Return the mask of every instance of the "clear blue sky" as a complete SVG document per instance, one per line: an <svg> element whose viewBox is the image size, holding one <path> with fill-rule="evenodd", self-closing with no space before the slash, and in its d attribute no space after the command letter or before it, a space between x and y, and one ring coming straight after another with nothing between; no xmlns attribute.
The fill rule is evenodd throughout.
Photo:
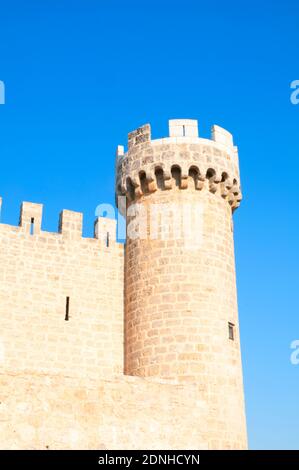
<svg viewBox="0 0 299 470"><path fill-rule="evenodd" d="M2 222L17 224L20 204L23 200L45 203L43 229L56 231L60 209L65 208L84 212L84 234L91 236L96 204L114 201L114 155L117 144L126 144L126 133L150 121L154 137L166 136L168 118L198 118L201 136L209 136L209 128L214 122L232 131L239 148L244 201L235 215L235 232L242 345L249 439L251 448L299 448L299 367L290 364L290 342L299 338L298 257L299 226L298 217L299 125L299 107L290 103L290 82L299 78L299 1L185 1L47 0L11 0L0 4L0 79L6 84L6 104L0 106L0 195L4 198Z"/></svg>

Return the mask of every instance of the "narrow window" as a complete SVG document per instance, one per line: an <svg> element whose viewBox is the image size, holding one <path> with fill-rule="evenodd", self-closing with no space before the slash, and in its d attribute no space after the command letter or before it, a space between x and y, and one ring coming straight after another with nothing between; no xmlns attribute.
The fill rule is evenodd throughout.
<svg viewBox="0 0 299 470"><path fill-rule="evenodd" d="M110 240L110 236L108 231L107 233L106 240L106 247L109 247Z"/></svg>
<svg viewBox="0 0 299 470"><path fill-rule="evenodd" d="M69 321L69 311L70 301L70 297L66 297L66 308L65 317L65 321Z"/></svg>
<svg viewBox="0 0 299 470"><path fill-rule="evenodd" d="M186 135L185 125L181 126L183 127L183 136L187 136Z"/></svg>
<svg viewBox="0 0 299 470"><path fill-rule="evenodd" d="M229 338L230 340L234 340L234 324L229 322L228 325Z"/></svg>
<svg viewBox="0 0 299 470"><path fill-rule="evenodd" d="M33 235L34 233L34 218L31 218L30 229L30 235Z"/></svg>

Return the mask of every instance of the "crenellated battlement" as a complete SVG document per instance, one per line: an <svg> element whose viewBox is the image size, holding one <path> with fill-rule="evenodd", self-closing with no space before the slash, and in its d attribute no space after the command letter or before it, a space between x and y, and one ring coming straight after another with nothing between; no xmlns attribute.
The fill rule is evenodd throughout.
<svg viewBox="0 0 299 470"><path fill-rule="evenodd" d="M0 373L22 373L27 372L96 378L121 373L123 366L123 283L124 245L116 241L116 220L100 217L95 221L93 238L83 237L82 233L83 219L82 213L64 210L60 214L58 232L46 232L42 227L43 205L24 201L21 206L19 226L0 223Z"/></svg>
<svg viewBox="0 0 299 470"><path fill-rule="evenodd" d="M238 150L234 144L232 135L226 130L216 125L212 126L211 139L199 137L197 121L188 119L169 120L169 137L151 140L151 129L149 123L128 134L128 151L124 153L124 147L118 145L116 167L117 171L116 186L116 195L126 195L130 202L143 195L159 190L168 190L176 186L178 180L180 189L185 189L190 186L198 190L205 188L227 200L234 211L239 205L241 200L240 177L239 171Z"/></svg>
<svg viewBox="0 0 299 470"><path fill-rule="evenodd" d="M117 221L114 219L109 219L105 217L97 217L94 223L94 238L83 237L82 231L83 229L83 214L79 212L64 210L59 214L58 232L48 232L42 230L43 204L27 202L23 202L20 209L19 226L6 225L1 219L0 228L17 233L27 235L34 238L37 236L47 237L60 237L64 240L76 241L83 239L86 241L90 240L100 244L104 247L108 248L116 244L116 239ZM2 205L2 198L0 198L0 208Z"/></svg>
<svg viewBox="0 0 299 470"><path fill-rule="evenodd" d="M93 238L83 237L83 213L65 210L60 213L57 233L43 230L43 204L22 202L18 226L5 224L0 200L0 263L0 374L1 378L0 427L0 448L19 449L142 449L150 442L156 449L246 449L246 436L235 268L232 212L241 200L238 154L231 133L214 125L210 139L199 137L197 120L169 120L169 137L153 140L149 123L135 130L128 136L128 150L118 145L116 164L116 195L123 195L118 204L124 209L129 201L125 224L127 230L126 245L117 242L116 220L103 217L95 218ZM97 206L96 214L109 213L108 204Z"/></svg>

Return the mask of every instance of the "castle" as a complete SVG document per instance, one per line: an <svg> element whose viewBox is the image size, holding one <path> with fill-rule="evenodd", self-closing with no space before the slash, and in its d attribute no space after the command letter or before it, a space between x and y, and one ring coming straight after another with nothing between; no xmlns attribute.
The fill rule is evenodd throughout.
<svg viewBox="0 0 299 470"><path fill-rule="evenodd" d="M211 139L199 138L196 120L170 120L169 137L152 140L150 126L146 125L129 134L127 152L119 145L116 158L116 198L131 234L124 245L117 241L115 220L100 217L95 221L95 238L82 238L82 214L65 210L61 213L58 234L42 231L42 204L22 203L19 226L0 225L0 449L243 449L247 447L235 273L232 214L241 201L238 153L231 134L218 126L213 126Z"/></svg>

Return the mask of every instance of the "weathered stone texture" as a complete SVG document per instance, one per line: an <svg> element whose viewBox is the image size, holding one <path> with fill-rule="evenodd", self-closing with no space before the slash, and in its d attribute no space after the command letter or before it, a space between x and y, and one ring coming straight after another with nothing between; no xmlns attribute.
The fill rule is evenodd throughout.
<svg viewBox="0 0 299 470"><path fill-rule="evenodd" d="M65 210L60 217L59 233L44 232L42 228L42 204L23 203L19 227L0 224L0 449L241 449L247 447L235 271L232 212L240 205L241 195L238 156L231 134L217 126L213 127L212 140L199 138L196 120L171 120L170 137L151 141L150 125L146 125L129 134L128 153L119 145L117 152L116 195L126 198L129 215L127 219L128 228L137 221L144 236L128 238L125 248L116 242L115 221L101 218L95 223L95 239L82 237L82 214ZM189 220L191 232L178 234L173 226L188 205L193 211ZM156 218L153 226L150 212L158 207L166 207L166 212ZM229 338L229 324L233 325L234 340ZM147 217L140 225L141 213Z"/></svg>
<svg viewBox="0 0 299 470"><path fill-rule="evenodd" d="M0 224L0 344L1 348L0 361L0 370L17 372L28 371L48 373L62 373L68 375L100 377L122 372L123 368L123 246L113 241L113 235L108 248L103 240L82 238L82 214L64 210L61 220L61 233L52 233L36 230L36 207L41 209L40 205L24 204L22 214L27 213L29 221L34 217L34 234L30 234L29 222L18 227ZM66 297L69 297L69 320L66 321Z"/></svg>
<svg viewBox="0 0 299 470"><path fill-rule="evenodd" d="M0 374L1 392L0 417L0 449L137 449L207 449L209 445L208 417L205 404L200 400L197 385L178 385L125 376L99 380L73 378L69 377L32 374ZM226 437L227 445L231 445L228 431Z"/></svg>
<svg viewBox="0 0 299 470"><path fill-rule="evenodd" d="M214 140L203 147L202 139L192 137L168 138L163 142L151 141L145 144L136 144L119 160L118 191L126 194L128 201L128 230L136 215L146 214L145 227L141 227L139 236L127 240L125 267L125 372L130 375L170 379L182 383L197 383L199 387L199 397L207 406L211 446L226 447L224 436L230 431L230 445L237 447L246 447L246 435L235 270L232 212L240 203L239 169L230 133L217 127L214 131ZM177 236L166 231L174 232L174 221L187 211L187 206L195 209L191 216L191 232ZM156 237L152 236L152 212L155 207L166 208L166 214L162 215L155 224ZM174 133L179 134L179 125L189 127L195 135L194 122L178 121ZM234 340L229 339L229 324L233 325ZM146 155L151 155L152 164L147 162ZM200 218L201 225L194 226Z"/></svg>

